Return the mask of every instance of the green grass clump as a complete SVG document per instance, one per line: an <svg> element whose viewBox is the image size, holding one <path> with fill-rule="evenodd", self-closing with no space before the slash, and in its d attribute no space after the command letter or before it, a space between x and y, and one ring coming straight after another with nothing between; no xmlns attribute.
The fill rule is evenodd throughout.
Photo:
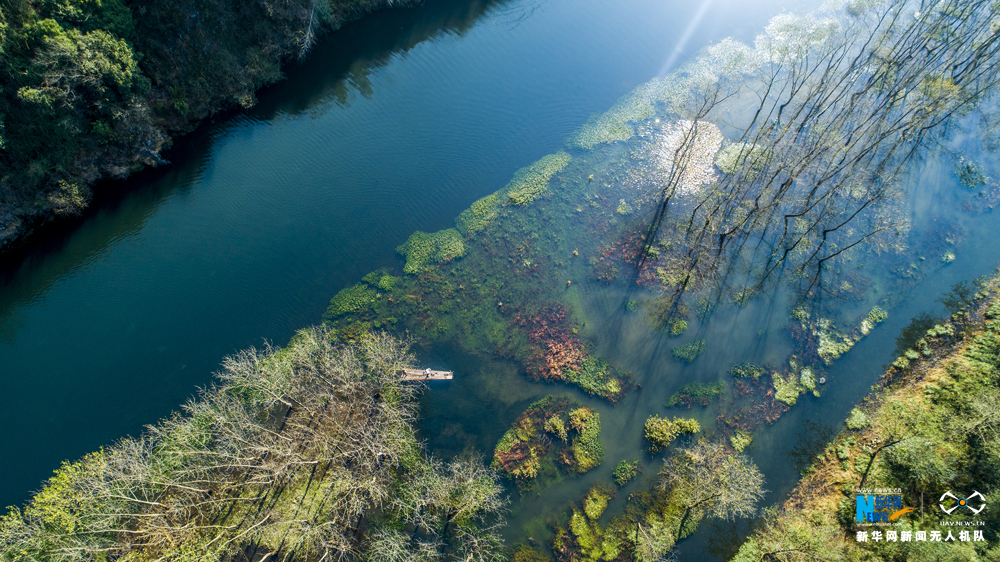
<svg viewBox="0 0 1000 562"><path fill-rule="evenodd" d="M679 359L688 362L693 362L705 349L705 339L698 339L688 344L677 348L673 349L673 355Z"/></svg>
<svg viewBox="0 0 1000 562"><path fill-rule="evenodd" d="M751 378L756 380L767 371L762 367L748 362L734 364L730 371L731 375L736 378Z"/></svg>
<svg viewBox="0 0 1000 562"><path fill-rule="evenodd" d="M683 320L677 320L672 323L670 327L670 336L679 336L686 332L688 328L688 321L681 319Z"/></svg>
<svg viewBox="0 0 1000 562"><path fill-rule="evenodd" d="M396 248L396 252L406 257L404 272L410 274L416 274L429 264L442 264L464 255L465 247L461 234L456 229L446 229L434 233L416 232L403 244Z"/></svg>
<svg viewBox="0 0 1000 562"><path fill-rule="evenodd" d="M725 384L721 382L711 383L699 383L695 382L686 384L677 392L672 395L666 404L667 408L682 404L690 406L696 402L706 406L712 400L718 397L725 391Z"/></svg>
<svg viewBox="0 0 1000 562"><path fill-rule="evenodd" d="M577 470L580 474L586 472L602 463L604 458L604 449L600 437L601 426L599 414L595 411L588 408L579 408L569 413L571 427L579 432L577 436L573 441L572 451L576 460Z"/></svg>
<svg viewBox="0 0 1000 562"><path fill-rule="evenodd" d="M655 454L667 446L675 439L682 434L692 434L701 430L700 425L697 420L685 418L673 418L672 420L653 415L647 418L644 428L644 436L651 443L650 451Z"/></svg>
<svg viewBox="0 0 1000 562"><path fill-rule="evenodd" d="M589 490L583 501L584 512L588 518L594 521L599 519L606 509L609 501L613 495L611 491L600 485L596 485Z"/></svg>
<svg viewBox="0 0 1000 562"><path fill-rule="evenodd" d="M515 205L521 206L532 202L545 191L552 176L562 170L569 162L571 158L568 153L561 151L554 154L547 155L528 167L518 170L507 187L508 200Z"/></svg>
<svg viewBox="0 0 1000 562"><path fill-rule="evenodd" d="M613 477L615 481L619 486L623 486L633 479L638 475L638 460L626 460L622 459L616 466L613 472Z"/></svg>
<svg viewBox="0 0 1000 562"><path fill-rule="evenodd" d="M851 411L845 423L848 429L859 430L869 426L869 420L867 415L863 411L858 408L851 409Z"/></svg>
<svg viewBox="0 0 1000 562"><path fill-rule="evenodd" d="M374 288L376 288L387 292L392 290L398 280L398 278L392 276L380 270L371 272L363 277L362 281Z"/></svg>
<svg viewBox="0 0 1000 562"><path fill-rule="evenodd" d="M790 406L795 404L800 393L806 389L799 383L799 377L792 373L787 377L783 377L775 371L772 375L772 382L775 392L775 399Z"/></svg>
<svg viewBox="0 0 1000 562"><path fill-rule="evenodd" d="M505 188L476 201L467 209L461 212L456 219L456 228L465 236L469 237L481 231L498 216L508 190Z"/></svg>
<svg viewBox="0 0 1000 562"><path fill-rule="evenodd" d="M874 325L880 323L888 318L888 313L879 306L874 306L868 314L867 317Z"/></svg>
<svg viewBox="0 0 1000 562"><path fill-rule="evenodd" d="M348 314L371 308L377 300L376 291L365 284L360 283L353 286L339 291L331 300L325 314L326 319L335 319Z"/></svg>
<svg viewBox="0 0 1000 562"><path fill-rule="evenodd" d="M565 368L563 372L565 380L578 386L589 394L603 397L613 402L622 396L625 390L620 380L613 375L610 364L591 355L585 358L578 369Z"/></svg>
<svg viewBox="0 0 1000 562"><path fill-rule="evenodd" d="M730 438L730 442L737 453L741 453L752 441L752 435L742 429L738 429Z"/></svg>

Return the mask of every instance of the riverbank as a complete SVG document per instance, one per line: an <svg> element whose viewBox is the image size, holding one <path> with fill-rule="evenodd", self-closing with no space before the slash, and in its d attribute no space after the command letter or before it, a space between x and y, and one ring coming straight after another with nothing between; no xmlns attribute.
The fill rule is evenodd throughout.
<svg viewBox="0 0 1000 562"><path fill-rule="evenodd" d="M733 559L740 562L771 560L994 560L1000 552L997 533L1000 528L998 481L1000 406L997 367L1000 363L1000 301L997 297L998 277L993 278L955 302L956 291L942 299L954 311L949 320L927 327L919 316L897 340L902 354L888 367L881 380L859 406L852 410L841 432L823 450L780 509L770 510ZM873 503L869 498L890 499Z"/></svg>
<svg viewBox="0 0 1000 562"><path fill-rule="evenodd" d="M122 179L141 169L165 163L162 155L176 137L190 132L205 119L227 108L254 106L258 89L282 79L282 66L295 57L303 58L320 34L333 31L373 10L414 4L411 0L330 0L323 2L255 3L247 6L236 2L181 0L167 3L114 1L81 5L59 2L37 6L27 3L8 8L0 15L5 32L0 38L0 171L0 253L15 246L41 225L63 217L78 215L92 201L92 189L100 179Z"/></svg>

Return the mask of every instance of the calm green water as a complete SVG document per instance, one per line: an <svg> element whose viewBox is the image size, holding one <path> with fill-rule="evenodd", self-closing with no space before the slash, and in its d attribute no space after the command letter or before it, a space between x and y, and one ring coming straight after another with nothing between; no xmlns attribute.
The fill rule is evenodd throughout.
<svg viewBox="0 0 1000 562"><path fill-rule="evenodd" d="M638 85L672 68L706 44L730 35L749 41L772 15L801 5L777 0L749 4L732 0L699 3L634 0L612 3L584 0L484 2L426 0L421 8L378 13L324 40L304 63L288 68L288 79L260 94L256 109L226 116L178 142L170 166L138 175L125 185L110 187L88 216L39 240L0 270L0 379L7 402L0 415L0 505L20 504L63 459L72 459L158 420L207 383L223 355L266 340L282 344L295 329L317 322L332 295L378 267L398 272L403 264L393 250L413 232L446 229L469 203L506 185L513 171L557 150L580 124ZM548 393L568 393L601 413L606 459L602 467L514 503L509 536L545 538L544 516L557 514L596 481L607 481L617 460L641 454L643 422L650 413L665 414L664 400L686 381L719 381L734 361L779 361L793 349L779 328L788 321L782 299L764 299L693 326L683 343L700 336L713 343L713 351L689 366L670 358L670 343L639 314L625 312L622 288L581 281L575 287L589 338L601 353L632 372L643 387L615 406L564 386L528 382L513 364L444 344L417 346L427 364L454 369L461 376L424 394L422 429L432 451L445 456L473 450L489 456L496 441L528 403ZM942 215L966 229L955 248L958 260L914 289L882 326L827 372L831 382L820 400L805 397L747 450L766 473L773 501L794 486L797 442L809 439L809 423L835 426L890 360L894 337L915 313L942 310L933 300L957 281L986 273L1000 263L1000 251L988 236L1000 226L991 213L967 219L956 214L966 195L956 190L948 162L930 162L915 182L911 208L914 232L933 229ZM682 553L695 557L725 533L704 532L681 544ZM657 460L643 454L644 478L655 476ZM712 410L686 411L712 428ZM955 150L976 151L974 139L957 139ZM618 494L618 510L639 481Z"/></svg>

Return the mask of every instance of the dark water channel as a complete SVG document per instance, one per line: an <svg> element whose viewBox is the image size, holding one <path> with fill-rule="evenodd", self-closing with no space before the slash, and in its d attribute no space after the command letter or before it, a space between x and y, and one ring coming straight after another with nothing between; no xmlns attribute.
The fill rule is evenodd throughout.
<svg viewBox="0 0 1000 562"><path fill-rule="evenodd" d="M179 141L167 167L142 173L123 185L111 186L91 212L71 226L47 233L0 268L0 382L6 402L0 414L0 506L22 503L60 463L133 433L177 408L198 386L208 384L222 356L266 339L281 345L295 329L318 322L331 296L378 267L398 272L403 264L393 250L415 230L431 232L452 226L454 217L473 201L506 185L513 171L563 147L566 138L593 114L605 111L621 95L678 64L705 45L729 35L750 41L772 15L801 6L796 2L676 1L519 0L510 2L427 0L418 8L380 12L325 38L303 63L287 68L287 80L262 92L255 109L226 116ZM424 397L422 430L432 450L444 456L475 450L489 456L497 439L528 403L547 393L566 392L600 411L604 424L605 464L581 478L559 484L513 505L511 538L545 537L544 518L579 498L591 483L608 479L615 462L643 451L641 426L649 413L664 413L663 401L685 381L717 381L734 361L778 359L791 350L784 338L766 331L788 321L780 302L763 300L695 328L694 333L725 347L694 365L679 367L662 338L646 328L642 316L622 311L623 294L602 285L582 283L577 290L596 348L635 374L643 388L614 406L563 386L529 383L513 365L443 345L417 348L430 365L452 368L463 376L434 388ZM1000 250L987 242L997 225L992 214L981 215L956 247L957 261L917 287L871 335L828 371L832 384L821 399L805 398L747 449L767 475L772 500L780 499L795 483L795 463L789 455L808 420L835 427L891 358L894 337L914 314L942 311L934 299L956 281L987 273L1000 264ZM948 163L930 163L921 177L912 208L914 227L927 217L926 199L962 201L938 190L955 190ZM679 545L689 556L709 548L714 535L704 532ZM655 461L645 454L645 478L655 475ZM712 426L709 412L689 414ZM619 509L635 482L616 499Z"/></svg>

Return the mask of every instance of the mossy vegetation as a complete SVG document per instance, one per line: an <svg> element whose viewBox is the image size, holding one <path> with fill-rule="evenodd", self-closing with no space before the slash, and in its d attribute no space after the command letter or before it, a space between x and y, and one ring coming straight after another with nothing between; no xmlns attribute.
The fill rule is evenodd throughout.
<svg viewBox="0 0 1000 562"><path fill-rule="evenodd" d="M752 434L741 429L739 429L730 436L730 442L734 450L738 453L742 453L745 448L750 445L753 439Z"/></svg>
<svg viewBox="0 0 1000 562"><path fill-rule="evenodd" d="M580 364L579 368L568 367L562 372L565 380L580 387L585 391L591 394L608 398L613 401L622 395L625 389L620 375L616 376L616 371L609 363L591 354L586 356Z"/></svg>
<svg viewBox="0 0 1000 562"><path fill-rule="evenodd" d="M971 190L977 189L989 182L989 179L978 164L962 157L955 163L954 173L958 179L961 185Z"/></svg>
<svg viewBox="0 0 1000 562"><path fill-rule="evenodd" d="M686 384L669 398L665 406L669 407L683 405L689 407L696 404L706 406L713 400L719 397L725 392L726 386L724 382L717 382L715 383L690 383Z"/></svg>
<svg viewBox="0 0 1000 562"><path fill-rule="evenodd" d="M744 143L732 143L725 146L716 154L715 163L720 170L727 174L734 174L745 166L758 171L765 168L773 157L766 148Z"/></svg>
<svg viewBox="0 0 1000 562"><path fill-rule="evenodd" d="M350 287L339 291L331 300L326 312L326 318L335 319L348 314L356 313L360 311L370 309L377 301L377 291L366 284L360 283Z"/></svg>
<svg viewBox="0 0 1000 562"><path fill-rule="evenodd" d="M471 237L483 230L489 224L497 218L505 200L508 190L506 188L486 196L476 201L467 209L461 212L456 219L456 227L463 236Z"/></svg>

